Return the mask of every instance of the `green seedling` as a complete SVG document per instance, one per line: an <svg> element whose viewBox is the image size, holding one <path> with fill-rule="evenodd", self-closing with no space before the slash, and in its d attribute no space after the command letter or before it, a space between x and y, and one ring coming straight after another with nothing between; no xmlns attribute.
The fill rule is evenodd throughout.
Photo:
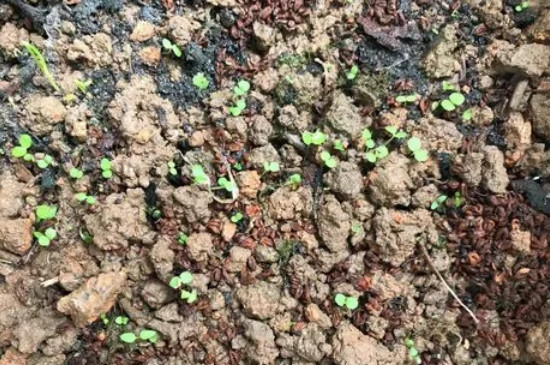
<svg viewBox="0 0 550 365"><path fill-rule="evenodd" d="M243 218L244 217L242 213L240 212L238 212L234 214L230 217L231 222L236 223L240 222Z"/></svg>
<svg viewBox="0 0 550 365"><path fill-rule="evenodd" d="M115 319L115 323L122 326L127 325L129 322L129 318L125 316L117 316Z"/></svg>
<svg viewBox="0 0 550 365"><path fill-rule="evenodd" d="M427 161L428 157L428 151L425 150L421 148L421 143L420 139L416 137L412 137L407 141L407 145L409 149L413 154L413 157L419 162L423 162Z"/></svg>
<svg viewBox="0 0 550 365"><path fill-rule="evenodd" d="M445 91L455 91L457 90L455 86L449 82L447 81L443 81L442 84L442 89Z"/></svg>
<svg viewBox="0 0 550 365"><path fill-rule="evenodd" d="M139 338L144 341L148 341L151 343L156 343L158 338L157 332L154 330L141 330L139 334Z"/></svg>
<svg viewBox="0 0 550 365"><path fill-rule="evenodd" d="M403 139L407 137L407 133L398 129L397 127L393 126L387 126L386 128L385 126L385 131L389 133L391 136L390 140L387 142L386 143L386 144L390 142L394 139L399 139L399 140Z"/></svg>
<svg viewBox="0 0 550 365"><path fill-rule="evenodd" d="M333 143L333 148L336 150L341 151L345 151L346 148L342 140L335 140Z"/></svg>
<svg viewBox="0 0 550 365"><path fill-rule="evenodd" d="M234 164L233 167L236 171L241 171L243 170L243 166L241 162L238 162Z"/></svg>
<svg viewBox="0 0 550 365"><path fill-rule="evenodd" d="M193 277L192 273L188 271L184 271L178 276L176 276L172 277L169 283L169 286L174 289L178 289L179 288L183 285L187 285L191 283L193 281Z"/></svg>
<svg viewBox="0 0 550 365"><path fill-rule="evenodd" d="M197 89L202 91L207 89L209 85L209 81L204 74L205 73L199 72L193 78L193 84Z"/></svg>
<svg viewBox="0 0 550 365"><path fill-rule="evenodd" d="M84 81L77 80L75 83L77 87L83 94L87 94L87 91L89 87L92 83L92 79L88 79Z"/></svg>
<svg viewBox="0 0 550 365"><path fill-rule="evenodd" d="M366 129L362 131L361 137L365 144L365 146L367 149L371 149L375 147L375 143L373 139L372 138L372 134L370 130L368 129Z"/></svg>
<svg viewBox="0 0 550 365"><path fill-rule="evenodd" d="M83 171L73 167L69 171L69 176L74 179L76 180L81 179L84 175Z"/></svg>
<svg viewBox="0 0 550 365"><path fill-rule="evenodd" d="M51 246L50 245L51 241L56 238L57 234L57 233L55 229L50 227L45 230L44 233L37 231L36 230L33 234L34 236L37 240L39 245L45 247Z"/></svg>
<svg viewBox="0 0 550 365"><path fill-rule="evenodd" d="M234 106L230 107L229 110L232 116L238 116L243 112L246 107L246 101L243 99L236 101Z"/></svg>
<svg viewBox="0 0 550 365"><path fill-rule="evenodd" d="M36 165L41 169L45 169L51 165L54 160L52 156L47 154L42 158L37 160L36 161Z"/></svg>
<svg viewBox="0 0 550 365"><path fill-rule="evenodd" d="M110 320L109 319L106 315L105 313L101 313L100 316L100 318L105 326L108 326L110 324Z"/></svg>
<svg viewBox="0 0 550 365"><path fill-rule="evenodd" d="M167 164L167 165L169 169L169 174L173 176L175 176L177 175L177 171L176 166L174 161L169 161Z"/></svg>
<svg viewBox="0 0 550 365"><path fill-rule="evenodd" d="M517 12L521 12L528 8L529 8L530 4L528 1L523 1L522 3L514 7L514 10Z"/></svg>
<svg viewBox="0 0 550 365"><path fill-rule="evenodd" d="M102 158L100 162L100 167L102 171L102 175L105 179L109 179L112 178L113 174L111 168L112 168L112 164L110 160L106 158Z"/></svg>
<svg viewBox="0 0 550 365"><path fill-rule="evenodd" d="M353 310L357 308L359 304L358 298L352 297L348 297L341 293L337 293L334 299L336 304L340 307L345 307L350 310Z"/></svg>
<svg viewBox="0 0 550 365"><path fill-rule="evenodd" d="M185 233L181 232L180 232L177 237L177 240L180 245L185 245L187 243L188 237Z"/></svg>
<svg viewBox="0 0 550 365"><path fill-rule="evenodd" d="M363 225L358 221L353 221L351 225L351 231L353 235L359 234L362 230L363 232Z"/></svg>
<svg viewBox="0 0 550 365"><path fill-rule="evenodd" d="M461 193L458 191L456 191L454 195L453 203L455 207L455 208L459 208L463 203L463 199Z"/></svg>
<svg viewBox="0 0 550 365"><path fill-rule="evenodd" d="M234 88L233 90L236 96L244 96L250 89L250 84L248 81L244 80L240 80Z"/></svg>
<svg viewBox="0 0 550 365"><path fill-rule="evenodd" d="M96 203L96 198L85 193L79 193L75 195L76 200L77 200L80 202L85 202L90 205L92 205Z"/></svg>
<svg viewBox="0 0 550 365"><path fill-rule="evenodd" d="M224 177L222 177L218 179L218 185L226 190L226 191L231 192L235 190L235 184L231 181Z"/></svg>
<svg viewBox="0 0 550 365"><path fill-rule="evenodd" d="M297 186L301 183L302 179L301 175L298 173L290 175L286 184L286 185L290 185Z"/></svg>
<svg viewBox="0 0 550 365"><path fill-rule="evenodd" d="M34 158L30 153L29 155L28 150L32 145L33 144L31 136L27 134L23 134L19 136L19 145L11 149L11 155L16 158L22 158L26 161L30 161L34 160Z"/></svg>
<svg viewBox="0 0 550 365"><path fill-rule="evenodd" d="M264 162L263 167L264 169L264 173L275 172L279 172L280 170L280 164L277 162Z"/></svg>
<svg viewBox="0 0 550 365"><path fill-rule="evenodd" d="M382 145L375 148L371 151L367 152L365 156L366 160L372 163L376 163L377 161L386 157L389 153L388 148L384 145Z"/></svg>
<svg viewBox="0 0 550 365"><path fill-rule="evenodd" d="M466 109L462 114L462 120L465 121L469 121L473 119L473 111L470 109Z"/></svg>
<svg viewBox="0 0 550 365"><path fill-rule="evenodd" d="M172 52L174 55L175 56L179 58L182 56L182 52L180 48L180 47L173 43L168 39L167 38L163 38L162 40L162 44L163 48L169 52Z"/></svg>
<svg viewBox="0 0 550 365"><path fill-rule="evenodd" d="M93 243L93 236L84 228L82 226L79 230L79 235L83 242L89 244Z"/></svg>
<svg viewBox="0 0 550 365"><path fill-rule="evenodd" d="M60 91L60 88L56 82L54 76L50 71L46 62L43 56L38 48L32 44L27 42L23 42L22 44L31 57L32 57L44 76L55 91L58 92Z"/></svg>
<svg viewBox="0 0 550 365"><path fill-rule="evenodd" d="M162 211L158 209L153 209L151 212L151 217L155 220L157 220L161 218L162 216Z"/></svg>
<svg viewBox="0 0 550 365"><path fill-rule="evenodd" d="M464 95L458 92L453 92L453 93L449 95L448 99L446 99L440 102L435 101L432 105L432 110L438 109L439 105L443 110L450 112L451 112L457 109L457 107L461 106L465 101L466 100Z"/></svg>
<svg viewBox="0 0 550 365"><path fill-rule="evenodd" d="M308 146L313 144L318 146L323 144L326 140L326 135L317 129L316 131L312 133L313 132L306 131L302 133L302 141Z"/></svg>
<svg viewBox="0 0 550 365"><path fill-rule="evenodd" d="M57 213L57 207L53 205L40 205L36 207L35 214L38 222L40 221L49 220L55 218L55 217Z"/></svg>
<svg viewBox="0 0 550 365"><path fill-rule="evenodd" d="M134 333L130 332L125 332L127 333L122 333L119 337L120 340L125 343L132 344L136 342L137 338L137 337Z"/></svg>
<svg viewBox="0 0 550 365"><path fill-rule="evenodd" d="M320 157L326 167L331 168L333 168L337 166L337 161L335 157L331 155L328 151L323 151L322 153L321 151Z"/></svg>
<svg viewBox="0 0 550 365"><path fill-rule="evenodd" d="M442 195L438 197L431 203L430 208L432 210L437 210L444 204L448 197L447 195Z"/></svg>
<svg viewBox="0 0 550 365"><path fill-rule="evenodd" d="M210 186L210 180L204 171L203 166L195 164L197 165L192 165L192 176L195 184L200 185L206 185Z"/></svg>
<svg viewBox="0 0 550 365"><path fill-rule="evenodd" d="M358 66L354 65L353 65L346 75L346 78L351 81L351 80L355 80L359 72L359 70Z"/></svg>
<svg viewBox="0 0 550 365"><path fill-rule="evenodd" d="M404 341L405 346L407 347L410 358L415 362L415 364L419 365L422 363L419 352L416 348L412 339L408 338Z"/></svg>
<svg viewBox="0 0 550 365"><path fill-rule="evenodd" d="M418 94L412 94L408 95L403 95L396 97L395 101L396 100L399 104L415 103L418 99Z"/></svg>
<svg viewBox="0 0 550 365"><path fill-rule="evenodd" d="M189 304L194 302L197 300L198 296L197 292L194 288L191 292L184 290L182 290L180 294L180 298L183 300L186 300Z"/></svg>

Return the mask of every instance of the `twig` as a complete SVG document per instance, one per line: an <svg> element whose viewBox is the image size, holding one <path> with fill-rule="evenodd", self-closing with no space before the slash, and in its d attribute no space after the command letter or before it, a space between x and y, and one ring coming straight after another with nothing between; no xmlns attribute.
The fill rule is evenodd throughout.
<svg viewBox="0 0 550 365"><path fill-rule="evenodd" d="M460 305L471 317L474 321L477 326L480 322L472 311L465 305L454 291L445 280L438 270L435 267L426 249L422 243L419 243L422 252L431 268L435 273L439 279L443 284L447 290L454 298Z"/></svg>
<svg viewBox="0 0 550 365"><path fill-rule="evenodd" d="M56 284L59 283L59 277L55 277L50 279L49 279L42 282L41 285L43 287L48 287Z"/></svg>

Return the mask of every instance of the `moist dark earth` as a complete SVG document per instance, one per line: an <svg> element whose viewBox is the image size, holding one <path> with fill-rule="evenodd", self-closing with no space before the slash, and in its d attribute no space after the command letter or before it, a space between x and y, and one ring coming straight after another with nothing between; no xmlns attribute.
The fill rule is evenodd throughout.
<svg viewBox="0 0 550 365"><path fill-rule="evenodd" d="M0 365L184 365L188 364L459 365L550 365L550 5L546 0L211 0L0 0ZM35 46L44 59L31 56L28 45ZM174 285L182 272L193 280ZM48 218L39 211L45 207L54 211Z"/></svg>

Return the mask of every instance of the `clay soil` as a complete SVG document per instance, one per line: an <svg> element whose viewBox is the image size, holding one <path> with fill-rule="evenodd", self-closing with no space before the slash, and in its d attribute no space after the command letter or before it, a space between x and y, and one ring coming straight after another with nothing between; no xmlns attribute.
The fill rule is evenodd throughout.
<svg viewBox="0 0 550 365"><path fill-rule="evenodd" d="M0 365L185 365L189 364L458 365L550 365L550 4L543 0L163 0L0 0ZM28 135L25 158L16 152L22 135ZM178 286L173 279L183 273L192 279ZM30 56L28 44L36 46L43 58ZM54 210L49 217L42 216L44 205Z"/></svg>

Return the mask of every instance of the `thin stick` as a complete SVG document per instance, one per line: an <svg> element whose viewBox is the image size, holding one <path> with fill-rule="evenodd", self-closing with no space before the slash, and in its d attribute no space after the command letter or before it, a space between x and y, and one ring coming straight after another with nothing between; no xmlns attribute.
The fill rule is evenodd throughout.
<svg viewBox="0 0 550 365"><path fill-rule="evenodd" d="M460 305L471 317L474 321L477 326L480 322L472 311L465 305L454 291L445 280L438 270L435 267L426 249L422 243L420 243L421 250L427 261L429 265L438 277L448 291Z"/></svg>
<svg viewBox="0 0 550 365"><path fill-rule="evenodd" d="M57 284L59 281L59 277L55 277L50 279L49 279L42 282L41 285L43 287L48 287Z"/></svg>

